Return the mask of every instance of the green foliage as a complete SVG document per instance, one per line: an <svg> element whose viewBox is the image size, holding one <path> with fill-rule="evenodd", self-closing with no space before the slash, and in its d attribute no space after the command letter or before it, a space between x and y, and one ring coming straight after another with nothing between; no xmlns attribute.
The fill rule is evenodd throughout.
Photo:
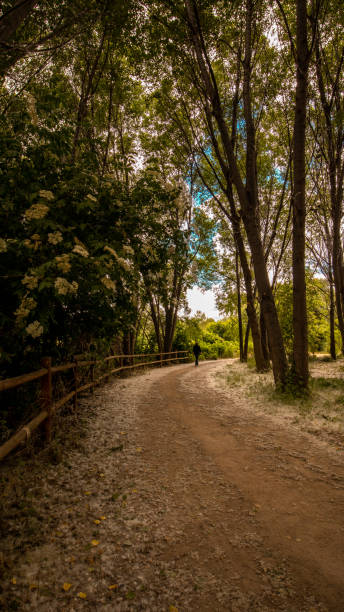
<svg viewBox="0 0 344 612"><path fill-rule="evenodd" d="M329 346L330 342L329 333L329 293L326 280L312 277L308 273L307 278L307 302L308 324L309 351L313 353L320 352L329 352ZM292 306L293 301L292 284L285 282L277 285L276 292L276 303L282 330L283 337L287 352L291 360L293 343Z"/></svg>
<svg viewBox="0 0 344 612"><path fill-rule="evenodd" d="M184 318L178 322L175 336L173 344L173 350L188 350L191 352L194 344L197 340L202 350L200 359L213 359L234 357L238 355L239 350L237 337L233 331L235 327L235 320L229 319L224 321L214 322L212 319L202 321L198 316L190 318Z"/></svg>

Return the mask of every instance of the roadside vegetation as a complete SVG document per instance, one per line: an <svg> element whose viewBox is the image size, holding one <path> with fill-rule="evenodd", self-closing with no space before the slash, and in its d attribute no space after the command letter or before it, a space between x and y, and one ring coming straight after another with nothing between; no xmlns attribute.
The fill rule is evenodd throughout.
<svg viewBox="0 0 344 612"><path fill-rule="evenodd" d="M274 385L271 372L257 375L252 361L248 367L236 360L227 365L217 376L218 382L238 403L239 410L241 401L259 416L260 412L282 420L284 425L297 427L330 443L338 452L344 450L344 362L342 358L336 361L331 360L328 355L320 354L313 356L310 362L311 379L310 384L310 392L306 395L295 396L294 390L277 391Z"/></svg>

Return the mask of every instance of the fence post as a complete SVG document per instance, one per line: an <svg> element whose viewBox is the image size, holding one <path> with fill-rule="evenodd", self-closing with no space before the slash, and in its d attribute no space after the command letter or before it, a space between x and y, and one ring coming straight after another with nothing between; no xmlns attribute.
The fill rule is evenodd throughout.
<svg viewBox="0 0 344 612"><path fill-rule="evenodd" d="M160 360L160 365L159 363L160 367L162 367L163 363L162 362L163 358L163 354L161 352L159 356Z"/></svg>
<svg viewBox="0 0 344 612"><path fill-rule="evenodd" d="M78 401L77 394L78 384L79 380L78 371L78 360L77 356L74 356L75 366L73 367L74 381L74 389L75 393L73 399L73 406L74 412L77 408Z"/></svg>
<svg viewBox="0 0 344 612"><path fill-rule="evenodd" d="M47 374L42 377L41 382L41 394L40 398L41 408L43 412L45 410L49 413L45 421L45 438L47 443L51 442L52 430L52 384L51 361L51 357L46 357L41 360L42 367L47 369Z"/></svg>

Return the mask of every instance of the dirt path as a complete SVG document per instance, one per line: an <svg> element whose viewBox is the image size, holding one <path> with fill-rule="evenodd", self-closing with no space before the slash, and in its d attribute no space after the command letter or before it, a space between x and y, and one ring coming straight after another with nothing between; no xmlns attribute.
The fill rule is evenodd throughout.
<svg viewBox="0 0 344 612"><path fill-rule="evenodd" d="M342 611L344 607L344 460L336 450L297 428L283 426L279 420L256 411L214 385L213 374L225 366L223 361L158 370L104 387L96 397L85 400L88 411L88 433L58 466L49 466L38 482L35 473L27 477L26 494L27 513L17 513L10 490L3 554L7 568L1 602L6 610L40 610L45 611L80 610L105 611L144 610L148 612L203 611ZM19 537L18 518L24 523Z"/></svg>

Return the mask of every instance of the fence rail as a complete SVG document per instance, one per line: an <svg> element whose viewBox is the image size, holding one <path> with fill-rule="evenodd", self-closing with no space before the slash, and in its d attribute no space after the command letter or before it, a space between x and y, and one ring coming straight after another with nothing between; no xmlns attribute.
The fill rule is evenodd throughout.
<svg viewBox="0 0 344 612"><path fill-rule="evenodd" d="M127 355L112 355L103 359L93 360L87 360L80 358L83 356L75 356L72 362L51 367L51 357L42 358L40 370L0 381L0 391L6 391L20 387L30 382L40 380L40 388L39 401L41 412L23 426L0 447L0 461L4 458L21 443L27 441L35 429L44 422L45 429L45 440L50 443L52 432L52 417L64 405L72 400L76 409L79 394L89 390L93 391L94 387L113 374L140 367L159 364L161 366L165 363L189 359L189 351L174 351L167 353L141 354ZM73 390L56 401L53 401L53 379L54 375L73 371ZM89 367L91 381L80 385L80 368ZM108 364L106 371L96 378L94 377L95 368L102 364ZM134 361L143 357L159 357L151 361L136 362ZM118 366L111 369L111 363L114 359L120 362Z"/></svg>

